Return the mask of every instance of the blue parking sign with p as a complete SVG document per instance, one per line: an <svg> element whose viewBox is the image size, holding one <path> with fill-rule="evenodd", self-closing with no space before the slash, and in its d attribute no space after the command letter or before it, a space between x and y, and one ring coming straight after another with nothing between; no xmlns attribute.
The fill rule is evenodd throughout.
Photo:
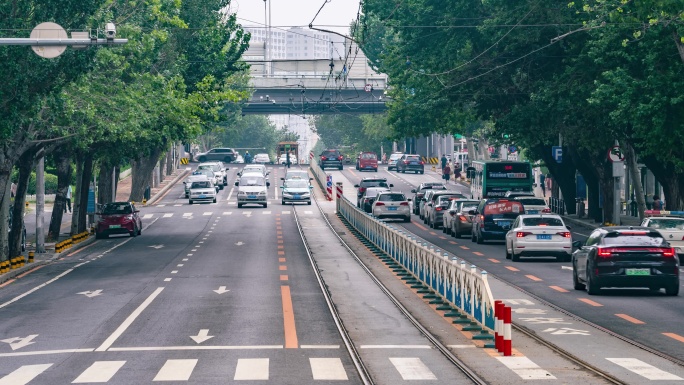
<svg viewBox="0 0 684 385"><path fill-rule="evenodd" d="M562 147L560 146L553 146L552 149L552 156L557 163L562 163Z"/></svg>

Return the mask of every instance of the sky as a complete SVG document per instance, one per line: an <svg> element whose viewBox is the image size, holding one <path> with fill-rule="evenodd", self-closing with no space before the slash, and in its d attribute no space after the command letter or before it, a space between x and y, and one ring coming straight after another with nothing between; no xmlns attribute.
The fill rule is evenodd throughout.
<svg viewBox="0 0 684 385"><path fill-rule="evenodd" d="M288 28L292 26L302 26L306 28L324 3L325 5L315 20L314 27L331 30L348 35L350 22L356 19L357 12L359 8L359 0L268 0L270 4L272 19L271 25ZM238 22L244 26L251 25L264 25L264 0L231 0L231 12L237 12Z"/></svg>

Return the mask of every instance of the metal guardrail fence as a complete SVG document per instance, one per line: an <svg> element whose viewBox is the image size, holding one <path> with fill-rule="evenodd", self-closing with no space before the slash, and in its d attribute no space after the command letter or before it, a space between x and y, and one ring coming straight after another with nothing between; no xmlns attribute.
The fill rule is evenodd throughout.
<svg viewBox="0 0 684 385"><path fill-rule="evenodd" d="M555 213L560 215L564 215L566 214L565 201L562 199L561 199L553 197L549 198L549 204L551 211Z"/></svg>
<svg viewBox="0 0 684 385"><path fill-rule="evenodd" d="M318 159L314 158L310 161L310 168L312 171L319 186L326 195L327 200L332 200L332 190L328 190L328 177L331 175L326 174L324 170L318 165ZM330 181L331 185L329 186L332 187L332 178Z"/></svg>

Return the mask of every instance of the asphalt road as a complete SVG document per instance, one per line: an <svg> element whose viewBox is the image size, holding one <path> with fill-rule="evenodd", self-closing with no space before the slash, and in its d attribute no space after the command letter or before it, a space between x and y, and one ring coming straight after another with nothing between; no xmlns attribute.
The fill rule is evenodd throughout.
<svg viewBox="0 0 684 385"><path fill-rule="evenodd" d="M529 258L516 262L505 260L504 242L489 242L479 245L466 238L457 239L442 232L428 227L417 215L412 215L412 223L395 222L400 226L443 249L453 253L493 275L565 310L599 326L671 356L684 360L684 309L684 295L669 298L664 292L652 293L644 289L604 289L601 296L590 296L584 291L575 291L572 286L572 263L557 262L554 258ZM393 190L401 191L409 197L413 196L410 190L425 181L439 181L438 175L429 171L424 174L398 173L381 168L378 172L360 172L349 166L342 171L325 170L337 181L335 174L340 173L352 183L357 183L362 177L386 176L394 186ZM572 229L573 240L585 241L591 230L577 227ZM450 189L462 192L469 196L469 187L451 182ZM355 196L349 195L350 189L346 189L344 194L354 202Z"/></svg>

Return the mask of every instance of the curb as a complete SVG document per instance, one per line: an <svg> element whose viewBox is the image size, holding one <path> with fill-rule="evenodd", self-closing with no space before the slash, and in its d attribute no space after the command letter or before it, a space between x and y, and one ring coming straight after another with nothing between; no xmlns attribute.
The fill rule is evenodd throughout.
<svg viewBox="0 0 684 385"><path fill-rule="evenodd" d="M45 259L40 260L30 264L26 264L18 269L11 270L10 272L6 273L0 275L0 284L10 280L15 277L38 266L49 264L63 256L78 250L94 242L96 237L90 235L87 239L79 243L77 247L73 247L59 253L53 253L47 252L42 255L51 255ZM26 260L29 257L25 256Z"/></svg>
<svg viewBox="0 0 684 385"><path fill-rule="evenodd" d="M148 206L153 204L158 200L172 187L190 171L191 170L185 169L181 172L181 173L176 176L172 181L165 186L153 196L150 199L146 204L145 206Z"/></svg>
<svg viewBox="0 0 684 385"><path fill-rule="evenodd" d="M584 228L593 230L597 228L601 227L601 225L593 225L584 221L565 216L561 216L566 223L570 223L576 226L582 227Z"/></svg>

